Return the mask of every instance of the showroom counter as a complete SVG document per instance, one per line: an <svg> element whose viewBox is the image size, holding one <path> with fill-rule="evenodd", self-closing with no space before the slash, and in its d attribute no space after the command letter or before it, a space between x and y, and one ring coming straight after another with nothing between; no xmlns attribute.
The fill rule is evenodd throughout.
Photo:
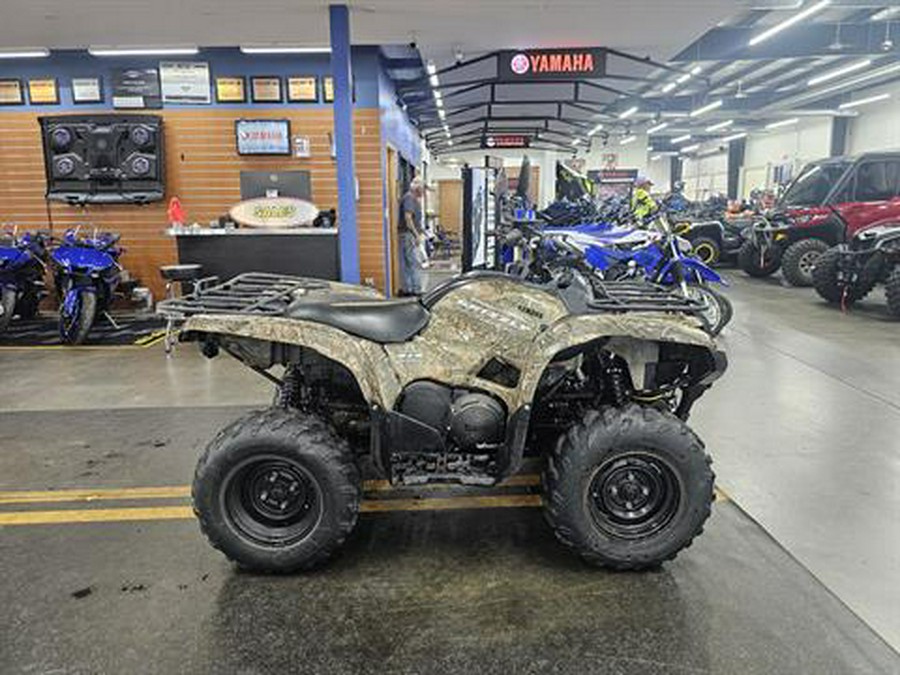
<svg viewBox="0 0 900 675"><path fill-rule="evenodd" d="M216 276L224 280L244 272L264 272L313 277L338 281L340 275L337 228L305 228L285 229L265 228L180 228L167 230L167 235L176 237L179 264L202 264L204 276Z"/></svg>

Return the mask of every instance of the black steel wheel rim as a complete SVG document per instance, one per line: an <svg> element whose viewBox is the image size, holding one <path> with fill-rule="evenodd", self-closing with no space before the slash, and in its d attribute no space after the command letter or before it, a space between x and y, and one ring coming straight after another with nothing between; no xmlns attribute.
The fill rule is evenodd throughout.
<svg viewBox="0 0 900 675"><path fill-rule="evenodd" d="M668 525L677 512L681 499L681 492L678 479L670 465L653 454L642 452L634 452L615 457L601 464L595 472L589 486L588 501L592 517L598 528L608 535L624 539L640 539L656 534Z"/></svg>
<svg viewBox="0 0 900 675"><path fill-rule="evenodd" d="M323 508L323 493L318 482L311 472L298 461L278 455L260 455L244 461L227 474L221 490L223 511L232 528L243 538L264 546L288 546L301 541L313 531L321 519Z"/></svg>

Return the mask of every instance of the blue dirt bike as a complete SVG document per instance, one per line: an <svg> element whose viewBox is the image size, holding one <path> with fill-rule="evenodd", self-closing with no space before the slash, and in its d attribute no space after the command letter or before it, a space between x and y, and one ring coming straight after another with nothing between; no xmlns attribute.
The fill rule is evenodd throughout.
<svg viewBox="0 0 900 675"><path fill-rule="evenodd" d="M702 314L711 335L718 335L733 317L733 308L727 297L710 287L710 283L727 286L725 279L710 267L691 255L692 247L690 242L666 230L659 232L638 230L631 233L615 230L606 232L600 231L589 237L575 234L573 243L583 251L586 262L594 268L602 278L613 280L618 279L641 278L658 285L680 287L684 295L705 303L709 309Z"/></svg>
<svg viewBox="0 0 900 675"><path fill-rule="evenodd" d="M124 250L116 246L121 235L109 233L95 234L91 237L79 237L78 229L67 231L60 246L52 252L51 257L59 303L59 327L61 340L66 344L77 345L84 342L98 315L106 313L122 277L122 268L118 261Z"/></svg>
<svg viewBox="0 0 900 675"><path fill-rule="evenodd" d="M48 250L49 236L42 233L27 233L19 237L15 231L0 243L0 333L7 329L14 315L27 320L37 315L40 302L46 295L44 280Z"/></svg>

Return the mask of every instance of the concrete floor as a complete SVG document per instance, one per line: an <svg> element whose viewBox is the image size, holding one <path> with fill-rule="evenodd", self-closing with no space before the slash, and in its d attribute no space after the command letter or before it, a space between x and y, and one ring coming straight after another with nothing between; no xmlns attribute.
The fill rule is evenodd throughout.
<svg viewBox="0 0 900 675"><path fill-rule="evenodd" d="M185 491L197 454L214 432L248 406L268 402L271 389L262 379L223 357L208 363L188 347L166 361L161 349L0 351L0 491L175 486L170 495L151 499L130 492L111 501L54 502L45 494L28 504L0 504L0 516L9 512L147 507L175 513L172 520L0 527L0 604L6 611L0 627L0 673L346 672L781 673L900 673L900 619L900 371L900 325L886 321L876 302L845 317L818 302L812 292L733 277L736 319L721 338L730 355L731 371L698 405L692 422L713 454L719 483L733 500L718 503L706 533L673 563L654 574L612 574L587 568L556 545L535 508L427 510L429 493L420 494L426 510L366 514L348 548L332 565L314 574L267 578L237 573L206 544L187 514Z"/></svg>

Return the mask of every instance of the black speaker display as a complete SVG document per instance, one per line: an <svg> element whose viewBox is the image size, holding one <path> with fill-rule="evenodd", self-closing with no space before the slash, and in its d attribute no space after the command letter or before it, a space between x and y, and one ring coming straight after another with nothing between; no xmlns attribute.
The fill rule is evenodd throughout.
<svg viewBox="0 0 900 675"><path fill-rule="evenodd" d="M47 199L78 203L144 203L164 199L164 161L162 127L162 118L151 115L130 115L104 114L100 115L71 115L40 118L47 182Z"/></svg>

